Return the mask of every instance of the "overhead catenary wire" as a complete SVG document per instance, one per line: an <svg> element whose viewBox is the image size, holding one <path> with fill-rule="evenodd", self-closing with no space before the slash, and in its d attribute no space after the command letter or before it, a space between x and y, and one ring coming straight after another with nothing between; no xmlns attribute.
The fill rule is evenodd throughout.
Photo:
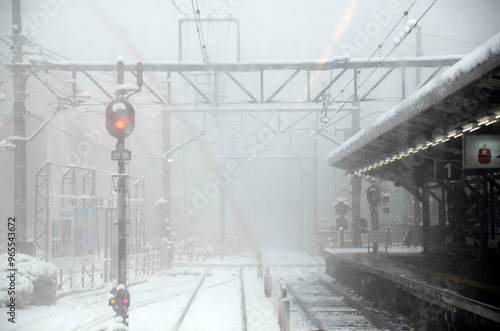
<svg viewBox="0 0 500 331"><path fill-rule="evenodd" d="M406 10L398 21L389 32L384 39L376 48L366 62L367 63L381 50L384 44L394 31L399 25L403 19L408 16L409 12L414 5L415 5L418 0L414 0L407 10ZM335 97L334 100L336 100L350 84L354 81L354 76ZM344 105L348 100L349 102L350 97L345 102L344 100ZM383 61L379 61L379 65L384 61L382 60ZM333 101L330 101L329 104L333 104ZM375 68L375 70L379 68Z"/></svg>
<svg viewBox="0 0 500 331"><path fill-rule="evenodd" d="M393 27L383 40L377 47L371 55L366 62L369 62L377 53L381 49L383 45L389 38L394 31L405 17L407 17L409 12L418 1L419 0L414 0L398 21ZM347 103L351 101L351 97L355 94L354 93L349 97L343 101L338 109L336 109L333 115L328 119L328 107L324 112L323 117L328 120L322 122L322 128L329 124L333 118L338 112L344 108ZM292 145L294 144L304 137L306 133L312 129L316 124L317 119L314 119L311 124L306 131L297 138L289 143L285 153L288 153L290 150ZM339 92L332 100L327 99L327 105L330 105L337 101L338 97L341 96L346 88L354 82L354 76L348 82ZM416 26L418 23L432 7L437 0L435 0L427 9L424 13L418 20ZM297 148L299 148L309 141L315 135L311 135ZM383 63L387 58L394 50L397 46L392 49L390 53L381 60L379 64ZM367 80L378 68L377 66L372 72L362 83L363 85ZM411 30L404 36L406 37L411 31Z"/></svg>
<svg viewBox="0 0 500 331"><path fill-rule="evenodd" d="M422 33L422 35L423 35L440 39L452 41L465 43L477 45L481 45L483 43L469 41L457 39L441 36L436 35L427 33Z"/></svg>
<svg viewBox="0 0 500 331"><path fill-rule="evenodd" d="M174 7L180 14L187 15L187 13L181 10L179 6L178 6L174 0L171 0L171 2Z"/></svg>
<svg viewBox="0 0 500 331"><path fill-rule="evenodd" d="M195 8L194 0L191 0L192 8L195 22L196 26L196 30L198 35L198 39L201 52L203 61L205 63L207 62L206 51L206 45L204 44L201 20L199 18L200 11L199 8Z"/></svg>
<svg viewBox="0 0 500 331"><path fill-rule="evenodd" d="M358 87L358 88L362 87L375 72L380 68L380 64L382 64L394 51L400 44L400 43L394 45L387 55L379 62L379 66L374 68L370 73ZM406 33L404 35L401 41L403 41L411 32L414 28L428 12L438 0L434 0L430 5L424 12L416 22L414 26L410 28L410 30ZM344 108L346 104L353 100L351 99L354 95L354 91L335 112L334 115ZM346 87L355 79L352 78ZM323 124L323 126L327 125L329 121L328 121ZM408 12L406 10L404 16L407 16ZM399 24L401 20L397 23ZM384 39L387 40L388 38ZM417 1L417 0L411 6ZM391 30L392 31L395 29Z"/></svg>
<svg viewBox="0 0 500 331"><path fill-rule="evenodd" d="M47 125L67 135L84 142L88 143L94 147L109 151L112 151L113 149L100 145L84 139L59 127L50 123ZM135 158L149 159L156 160L160 160L163 158L157 157L153 157L137 155L134 155ZM43 122L44 120L38 116L34 115L36 114L31 114L33 117Z"/></svg>
<svg viewBox="0 0 500 331"><path fill-rule="evenodd" d="M69 58L55 52L40 47L42 57L46 63L50 63L48 58L57 62L61 57L65 60L70 60ZM110 151L111 149L100 145L82 138L55 125L48 123L49 126L67 135L79 140L90 144L95 147ZM43 103L47 104L51 101L46 95L40 92L31 85L27 83L27 87L47 100L43 100L33 95L31 96L33 100L38 100ZM64 86L72 89L71 85L49 71L47 74ZM138 155L134 155L134 157L153 160L160 160L163 158ZM137 124L136 127L151 132L162 133L162 130L154 130ZM61 96L65 94L50 84L46 78L44 83L45 83L52 89L58 92ZM87 122L101 131L101 125L87 118ZM42 118L30 112L27 112L27 117L32 117L40 121L45 122ZM87 111L102 114L101 112L91 109L83 105L79 105ZM95 78L114 85L114 82L110 82L103 79L103 78L92 75ZM10 127L12 116L6 131L6 139L9 135ZM9 56L5 56L2 54L9 62L13 61L10 58L11 51L9 51ZM11 48L10 44L1 38L0 41L1 41ZM137 117L152 120L149 118L138 114ZM182 137L181 135L170 133L175 137ZM114 75L111 73L101 72L106 75ZM3 151L0 157L0 162L3 158ZM29 60L30 56L24 55L25 58ZM5 76L6 70L4 70L2 76ZM102 104L106 103L93 99ZM40 46L34 43L32 39L33 45ZM145 91L148 95L152 93Z"/></svg>

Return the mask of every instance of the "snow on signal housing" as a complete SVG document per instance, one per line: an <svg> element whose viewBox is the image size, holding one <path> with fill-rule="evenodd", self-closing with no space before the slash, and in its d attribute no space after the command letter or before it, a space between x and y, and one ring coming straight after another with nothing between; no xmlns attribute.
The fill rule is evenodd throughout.
<svg viewBox="0 0 500 331"><path fill-rule="evenodd" d="M119 99L113 101L107 106L106 111L106 126L108 133L114 137L119 139L123 139L129 136L133 131L135 127L135 111L133 106L128 101Z"/></svg>

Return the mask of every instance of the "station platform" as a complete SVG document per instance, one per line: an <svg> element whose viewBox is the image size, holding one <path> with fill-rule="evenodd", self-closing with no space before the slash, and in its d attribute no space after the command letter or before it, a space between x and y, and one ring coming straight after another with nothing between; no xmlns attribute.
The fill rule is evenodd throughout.
<svg viewBox="0 0 500 331"><path fill-rule="evenodd" d="M486 260L466 259L459 260L437 255L424 255L417 250L401 249L385 252L385 248L381 248L377 253L367 253L366 249L360 250L353 249L342 252L342 249L325 249L326 272L340 281L345 281L361 290L374 293L380 297L392 295L393 304L398 305L398 300L402 303L401 297L405 297L406 301L413 305L418 301L440 309L436 311L448 312L448 319L457 314L480 320L485 320L488 325L500 325L500 265L497 260L490 261Z"/></svg>

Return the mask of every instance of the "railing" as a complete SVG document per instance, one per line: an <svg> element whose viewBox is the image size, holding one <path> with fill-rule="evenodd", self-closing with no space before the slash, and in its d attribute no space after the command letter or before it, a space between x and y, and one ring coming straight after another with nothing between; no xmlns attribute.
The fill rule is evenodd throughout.
<svg viewBox="0 0 500 331"><path fill-rule="evenodd" d="M388 227L390 227L390 235L392 243L390 244L393 246L403 246L407 234L411 227L419 227L414 225L404 224L381 224L378 231L386 232ZM343 238L340 230L334 230L332 234L333 236L334 247L352 247L353 239L353 231L343 231ZM368 233L361 233L362 247L367 247L368 241Z"/></svg>

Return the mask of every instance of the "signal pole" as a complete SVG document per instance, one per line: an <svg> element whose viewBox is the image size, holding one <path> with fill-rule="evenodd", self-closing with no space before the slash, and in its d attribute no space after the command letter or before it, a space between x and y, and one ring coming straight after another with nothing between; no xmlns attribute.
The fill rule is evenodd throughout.
<svg viewBox="0 0 500 331"><path fill-rule="evenodd" d="M126 177L128 177L125 173L125 161L122 157L118 162L118 174L119 174L117 186L117 206L118 228L118 284L127 284L127 267L126 244L126 210L125 199L127 191L126 182ZM122 138L117 141L116 150L118 153L123 154L126 150L124 146L124 139Z"/></svg>
<svg viewBox="0 0 500 331"><path fill-rule="evenodd" d="M135 112L134 108L127 100L127 91L131 91L128 87L123 87L124 79L124 61L120 58L117 64L117 81L119 88L117 94L117 99L111 102L106 109L106 126L107 130L113 137L117 138L116 150L111 152L111 159L118 161L118 175L116 187L117 195L117 215L118 237L118 284L111 292L111 297L108 304L112 306L118 317L121 317L121 322L128 327L128 311L130 304L130 295L127 289L127 235L126 227L127 223L126 206L126 195L128 192L128 175L125 171L126 161L131 161L131 152L125 148L125 138L129 136L133 131L135 127ZM142 82L142 62L137 63L137 89L132 89L132 91L137 92L141 90Z"/></svg>
<svg viewBox="0 0 500 331"><path fill-rule="evenodd" d="M14 215L16 219L16 233L18 248L18 252L32 254L32 252L28 252L25 243L27 239L26 195L26 141L18 139L15 143L14 161L15 165L14 170ZM15 64L12 68L13 76L14 101L13 108L14 136L19 137L25 137L26 130L25 126L26 112L25 102L26 98L26 81L25 70ZM23 62L23 45L20 36L22 32L21 17L21 0L12 0L12 34L14 46L14 63L18 64Z"/></svg>
<svg viewBox="0 0 500 331"><path fill-rule="evenodd" d="M373 185L368 188L367 193L367 200L370 205L370 211L372 222L372 231L377 232L379 229L378 206L381 201L381 192L379 188ZM373 251L374 253L378 252L378 243L374 241L373 246Z"/></svg>
<svg viewBox="0 0 500 331"><path fill-rule="evenodd" d="M370 211L372 226L372 231L377 232L379 229L378 214L378 210L377 205L370 205ZM375 242L373 244L373 251L374 253L378 252L378 244L379 243Z"/></svg>

